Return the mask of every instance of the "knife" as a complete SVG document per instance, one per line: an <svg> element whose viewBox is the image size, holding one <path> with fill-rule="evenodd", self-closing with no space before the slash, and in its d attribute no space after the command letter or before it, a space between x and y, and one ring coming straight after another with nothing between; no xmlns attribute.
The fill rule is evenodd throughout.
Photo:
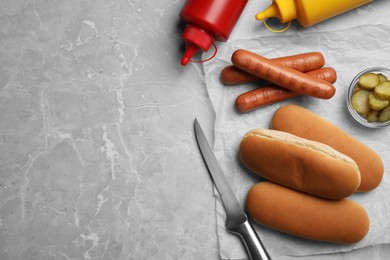
<svg viewBox="0 0 390 260"><path fill-rule="evenodd" d="M225 224L228 231L239 236L243 242L249 255L251 260L269 260L271 259L263 244L248 219L245 213L242 209L233 192L218 162L199 123L197 119L195 119L194 124L196 139L203 158L210 174L219 194L226 212L226 222Z"/></svg>

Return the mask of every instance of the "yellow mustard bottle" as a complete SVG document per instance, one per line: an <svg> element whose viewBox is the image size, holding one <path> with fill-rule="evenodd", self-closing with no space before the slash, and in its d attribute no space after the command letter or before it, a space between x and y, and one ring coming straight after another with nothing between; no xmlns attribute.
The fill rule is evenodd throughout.
<svg viewBox="0 0 390 260"><path fill-rule="evenodd" d="M297 19L302 26L307 27L325 20L363 5L375 1L373 0L274 0L271 6L262 12L256 14L256 20L264 20L271 17L276 17L283 23L291 22L292 20Z"/></svg>

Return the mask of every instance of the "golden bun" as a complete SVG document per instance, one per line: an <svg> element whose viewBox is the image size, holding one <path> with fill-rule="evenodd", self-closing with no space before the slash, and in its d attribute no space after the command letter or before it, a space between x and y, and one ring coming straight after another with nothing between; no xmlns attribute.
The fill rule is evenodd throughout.
<svg viewBox="0 0 390 260"><path fill-rule="evenodd" d="M285 105L277 110L273 116L271 125L272 129L287 132L306 139L323 143L348 156L356 162L359 168L361 176L361 184L356 191L365 192L370 191L376 188L381 182L384 172L384 166L380 157L376 152L366 145L351 136L336 126L314 113L302 107L295 105Z"/></svg>
<svg viewBox="0 0 390 260"><path fill-rule="evenodd" d="M334 200L324 199L304 193L267 181L256 184L249 190L246 200L246 210L249 216L258 223L289 234L313 240L345 244L355 243L363 239L369 230L370 222L368 215L363 207L357 203L348 199Z"/></svg>
<svg viewBox="0 0 390 260"><path fill-rule="evenodd" d="M324 144L312 141L287 133L275 130L263 129L253 129L244 135L240 145L240 158L242 163L254 173L271 181L303 192L329 199L339 199L347 197L356 191L360 184L360 175L358 167L354 161L347 156Z"/></svg>

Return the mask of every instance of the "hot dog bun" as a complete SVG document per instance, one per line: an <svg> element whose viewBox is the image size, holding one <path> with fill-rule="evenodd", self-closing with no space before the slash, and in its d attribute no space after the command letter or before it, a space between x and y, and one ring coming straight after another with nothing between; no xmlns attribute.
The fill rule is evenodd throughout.
<svg viewBox="0 0 390 260"><path fill-rule="evenodd" d="M361 183L357 191L365 192L375 189L380 183L382 179L384 171L384 165L379 155L366 145L362 143L331 123L322 118L318 115L304 108L294 105L287 105L278 109L274 115L272 121L272 129L278 130L290 133L303 138L308 139L326 144L338 151L345 154L353 159L357 164L359 168L361 176Z"/></svg>
<svg viewBox="0 0 390 260"><path fill-rule="evenodd" d="M246 200L246 209L249 216L257 222L264 225L290 234L309 239L337 243L354 243L360 241L367 233L369 229L370 221L365 209L357 203L347 199L337 200L330 200L321 198L307 194L270 182L262 182L255 185L249 190Z"/></svg>
<svg viewBox="0 0 390 260"><path fill-rule="evenodd" d="M308 140L280 131L265 129L255 129L248 132L243 138L240 145L240 158L243 164L255 173L269 180L303 192L322 197L332 199L337 199L344 198L354 193L360 184L360 175L359 170L356 164L352 159L324 144Z"/></svg>

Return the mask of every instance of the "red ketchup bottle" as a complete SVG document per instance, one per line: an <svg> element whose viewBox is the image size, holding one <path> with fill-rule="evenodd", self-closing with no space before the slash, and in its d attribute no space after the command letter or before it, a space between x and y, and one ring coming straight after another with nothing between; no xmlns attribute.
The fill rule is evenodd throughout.
<svg viewBox="0 0 390 260"><path fill-rule="evenodd" d="M240 16L248 0L187 0L187 1L180 14L181 18L187 25L182 35L182 39L186 42L186 50L182 58L181 63L184 66L188 64L192 57L199 49L203 51L208 51L214 40L226 42L229 36Z"/></svg>

